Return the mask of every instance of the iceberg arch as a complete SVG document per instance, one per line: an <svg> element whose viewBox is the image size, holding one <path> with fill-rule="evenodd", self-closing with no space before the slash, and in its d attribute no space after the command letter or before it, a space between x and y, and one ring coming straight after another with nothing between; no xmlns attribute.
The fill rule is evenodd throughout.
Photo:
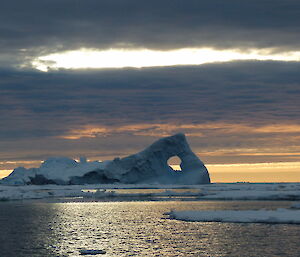
<svg viewBox="0 0 300 257"><path fill-rule="evenodd" d="M143 182L147 183L192 184L205 184L210 183L210 179L208 171L203 163L191 150L184 134L180 133L169 137L162 138L158 140L144 150L138 153L121 159L117 158L108 164L105 170L105 174L109 177L109 175L114 174L114 179L117 175L121 182L122 181L126 183L138 183ZM175 172L168 164L168 160L174 156L178 156L181 160L181 172Z"/></svg>

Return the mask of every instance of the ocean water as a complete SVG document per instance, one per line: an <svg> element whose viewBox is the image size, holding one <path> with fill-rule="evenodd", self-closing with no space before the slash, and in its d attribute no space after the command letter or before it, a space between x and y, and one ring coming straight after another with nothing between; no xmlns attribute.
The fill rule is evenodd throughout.
<svg viewBox="0 0 300 257"><path fill-rule="evenodd" d="M247 224L210 222L187 222L167 219L164 213L174 209L180 210L245 209L278 208L290 206L291 202L283 201L122 201L106 202L84 201L72 199L68 200L47 202L43 201L5 202L0 202L0 257L9 257L80 256L79 249L98 249L105 250L106 254L98 256L209 256L213 257L270 256L300 256L300 226L285 224Z"/></svg>

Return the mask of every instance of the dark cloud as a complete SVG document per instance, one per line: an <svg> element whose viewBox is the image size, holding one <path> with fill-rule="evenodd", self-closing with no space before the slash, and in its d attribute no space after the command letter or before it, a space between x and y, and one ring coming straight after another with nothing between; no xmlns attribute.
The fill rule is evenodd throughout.
<svg viewBox="0 0 300 257"><path fill-rule="evenodd" d="M1 96L1 113L2 117L26 119L28 117L35 117L39 120L48 120L52 123L56 121L61 125L61 118L68 124L101 123L107 125L132 122L183 120L185 122L223 121L246 122L262 122L275 120L279 117L286 120L299 118L298 112L299 106L298 100L300 75L298 71L300 64L292 63L269 62L264 63L250 62L238 62L223 64L170 68L135 69L69 72L65 71L49 73L2 71L0 84Z"/></svg>
<svg viewBox="0 0 300 257"><path fill-rule="evenodd" d="M72 156L86 153L90 156L113 156L137 152L160 135L182 131L188 134L192 138L193 146L198 152L213 151L222 148L273 148L281 151L285 148L298 149L300 121L299 113L300 84L300 63L264 62L232 62L234 63L165 68L80 71L64 71L44 73L29 71L1 70L0 93L0 126L1 154L2 158L14 158L22 156L27 159L60 154ZM96 131L95 138L83 138L75 140L62 139L63 136L85 133L86 126L104 130Z"/></svg>
<svg viewBox="0 0 300 257"><path fill-rule="evenodd" d="M87 155L94 158L109 158L126 155L142 149L160 136L181 131L187 133L196 152L208 162L270 161L279 160L299 160L300 100L300 64L296 62L236 62L194 66L136 69L57 71L43 73L22 68L16 69L18 65L31 62L33 57L59 51L77 49L81 47L103 49L114 47L134 48L169 49L191 47L238 48L242 50L249 48L272 48L276 51L300 51L300 2L293 0L262 0L258 1L222 0L167 0L163 1L117 0L100 1L96 0L33 0L19 1L13 0L1 2L0 16L0 160L37 160L46 158L51 155L66 155L70 156ZM252 156L253 152L263 152L262 156ZM70 136L77 137L75 141L66 138Z"/></svg>
<svg viewBox="0 0 300 257"><path fill-rule="evenodd" d="M0 33L1 65L17 63L25 60L33 55L42 54L59 50L74 49L81 47L107 48L114 47L142 47L157 49L168 49L186 47L195 47L207 46L221 48L247 48L252 47L267 48L272 47L290 50L299 50L300 34L300 2L293 0L282 1L278 0L271 1L267 0L244 1L232 0L206 0L202 1L194 0L184 1L180 0L150 1L131 0L127 1L119 0L109 0L105 1L89 0L84 1L74 0L49 0L39 1L35 0L19 1L2 1L0 12Z"/></svg>

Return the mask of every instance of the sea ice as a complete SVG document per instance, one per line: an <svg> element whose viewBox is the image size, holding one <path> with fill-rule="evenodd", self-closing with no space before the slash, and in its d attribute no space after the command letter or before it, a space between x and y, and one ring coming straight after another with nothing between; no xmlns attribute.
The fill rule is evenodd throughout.
<svg viewBox="0 0 300 257"><path fill-rule="evenodd" d="M110 184L66 185L55 185L51 184L43 185L21 185L17 186L5 185L0 185L0 201L10 200L27 199L55 198L62 197L102 198L111 197L135 197L178 197L192 197L196 200L284 200L300 200L300 183L271 183L267 184L243 183L239 183L229 184L221 183L219 184L184 185L146 184ZM114 190L116 189L139 189L139 191L131 190L124 194ZM140 189L161 189L158 191L144 192ZM295 203L292 208L297 208L300 203ZM169 190L171 189L182 189L180 190ZM165 191L160 190L165 188Z"/></svg>
<svg viewBox="0 0 300 257"><path fill-rule="evenodd" d="M275 210L227 210L205 211L176 211L174 210L168 213L166 213L170 218L179 220L188 221L214 222L221 222L244 223L273 223L296 224L300 224L300 210L280 209Z"/></svg>
<svg viewBox="0 0 300 257"><path fill-rule="evenodd" d="M288 190L284 191L280 190L268 189L262 190L258 188L257 190L246 190L242 189L238 190L218 191L212 192L214 191L208 191L205 195L201 197L201 199L212 200L300 200L300 191L298 190Z"/></svg>

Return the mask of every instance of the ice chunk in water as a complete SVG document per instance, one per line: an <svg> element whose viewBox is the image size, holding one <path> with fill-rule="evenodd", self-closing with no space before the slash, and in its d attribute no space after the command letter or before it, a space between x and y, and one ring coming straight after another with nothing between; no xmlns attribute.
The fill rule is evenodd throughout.
<svg viewBox="0 0 300 257"><path fill-rule="evenodd" d="M83 250L79 250L80 254L83 255L92 255L105 254L106 252L107 251L101 250L97 250L89 249L91 250L85 249L81 249Z"/></svg>

